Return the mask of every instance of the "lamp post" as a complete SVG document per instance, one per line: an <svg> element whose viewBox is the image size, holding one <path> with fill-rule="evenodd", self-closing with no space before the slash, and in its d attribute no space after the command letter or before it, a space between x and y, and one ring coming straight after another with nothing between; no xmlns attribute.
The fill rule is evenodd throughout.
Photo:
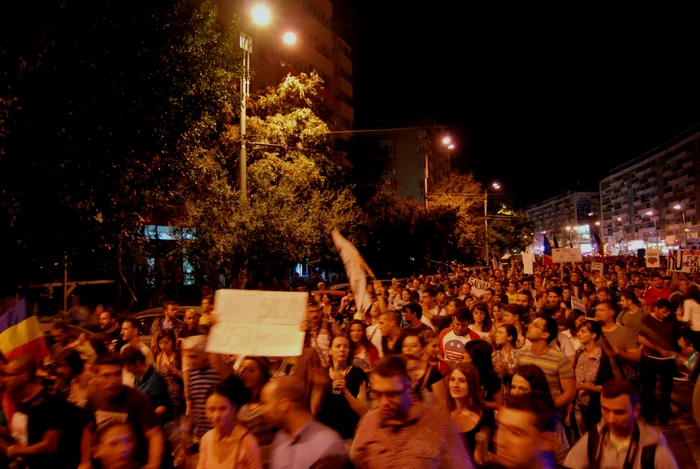
<svg viewBox="0 0 700 469"><path fill-rule="evenodd" d="M241 79L241 102L240 125L240 134L241 142L239 168L240 192L243 199L247 198L247 151L246 140L247 102L250 92L250 58L253 42L252 37L241 32L240 37L240 46L243 50L243 73ZM272 18L272 14L269 8L261 3L253 7L251 11L251 18L256 25L265 26L269 24ZM295 33L286 31L281 40L287 45L292 45L296 43L297 38Z"/></svg>
<svg viewBox="0 0 700 469"><path fill-rule="evenodd" d="M487 212L488 204L488 187L484 189L484 212L485 234L485 260L487 267L489 264L488 231L488 210ZM490 185L495 189L500 190L501 186L498 182L494 182Z"/></svg>
<svg viewBox="0 0 700 469"><path fill-rule="evenodd" d="M654 216L653 218L654 212L650 210L646 212L647 216L651 217L654 225L655 245L657 250L658 248L658 230L657 226L656 219Z"/></svg>
<svg viewBox="0 0 700 469"><path fill-rule="evenodd" d="M685 248L686 244L686 215L684 206L681 204L677 204L673 206L674 209L681 212L682 218L682 234L681 238L682 248Z"/></svg>

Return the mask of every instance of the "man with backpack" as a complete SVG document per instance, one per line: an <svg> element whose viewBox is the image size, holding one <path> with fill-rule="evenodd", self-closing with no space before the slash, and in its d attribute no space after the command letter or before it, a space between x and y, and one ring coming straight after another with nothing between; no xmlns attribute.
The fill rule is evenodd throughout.
<svg viewBox="0 0 700 469"><path fill-rule="evenodd" d="M604 384L601 395L601 407L602 417L601 422L585 435L570 451L563 466L572 469L605 469L609 468L632 469L677 469L678 465L663 435L654 427L639 420L639 394L629 381L614 379Z"/></svg>

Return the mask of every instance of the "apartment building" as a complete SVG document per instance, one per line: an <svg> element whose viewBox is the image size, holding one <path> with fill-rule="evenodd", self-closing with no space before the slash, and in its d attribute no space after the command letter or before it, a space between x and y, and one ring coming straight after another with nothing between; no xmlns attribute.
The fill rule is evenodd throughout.
<svg viewBox="0 0 700 469"><path fill-rule="evenodd" d="M545 234L552 244L556 235L560 247L571 246L580 247L583 253L589 253L592 249L592 236L591 231L598 228L600 209L600 200L598 192L587 192L570 191L530 206L526 210L527 218L535 224L535 250L541 253Z"/></svg>
<svg viewBox="0 0 700 469"><path fill-rule="evenodd" d="M611 170L611 174L600 182L602 221L602 237L608 253L634 252L638 249L658 246L663 250L680 246L697 247L700 242L698 235L697 201L700 194L700 160L700 130L697 126L686 131L639 157Z"/></svg>
<svg viewBox="0 0 700 469"><path fill-rule="evenodd" d="M389 153L391 164L385 175L388 189L395 191L400 197L425 201L425 171L427 166L428 176L428 193L439 191L440 182L450 173L450 151L440 142L445 133L444 127L437 126L436 121L423 121L416 123L416 127L382 131L375 133L380 139L380 144Z"/></svg>
<svg viewBox="0 0 700 469"><path fill-rule="evenodd" d="M250 19L250 11L257 2L246 0L218 0L219 14L221 21L227 22L237 18L242 34L252 38L252 53L250 57L250 68L252 72L251 93L279 84L289 74L317 72L323 80L326 89L324 94L331 116L328 123L331 130L352 130L354 121L353 96L353 72L350 46L332 29L333 9L331 0L268 0L264 3L271 9L271 23L265 26L258 26ZM281 37L287 32L293 32L297 38L296 44L286 45Z"/></svg>

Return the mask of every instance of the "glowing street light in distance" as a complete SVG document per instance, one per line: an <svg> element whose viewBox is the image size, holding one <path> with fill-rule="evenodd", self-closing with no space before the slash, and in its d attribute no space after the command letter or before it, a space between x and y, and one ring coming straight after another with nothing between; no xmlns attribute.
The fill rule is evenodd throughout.
<svg viewBox="0 0 700 469"><path fill-rule="evenodd" d="M264 26L270 23L271 19L271 11L266 5L262 4L257 4L252 8L251 13L252 18L255 23L259 25Z"/></svg>
<svg viewBox="0 0 700 469"><path fill-rule="evenodd" d="M294 32L288 31L289 32L285 32L282 38L282 39L285 44L290 46L295 44L297 40L297 36Z"/></svg>

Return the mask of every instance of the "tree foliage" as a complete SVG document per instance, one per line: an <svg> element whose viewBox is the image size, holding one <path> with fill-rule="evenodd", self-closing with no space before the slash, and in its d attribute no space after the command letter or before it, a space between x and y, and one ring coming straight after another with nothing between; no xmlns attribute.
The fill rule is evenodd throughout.
<svg viewBox="0 0 700 469"><path fill-rule="evenodd" d="M231 275L242 269L262 271L299 262L318 262L331 251L331 231L336 228L349 235L355 231L360 216L349 188L334 188L328 176L340 170L329 149L329 129L313 110L319 106L318 88L322 85L316 74L287 77L281 85L251 98L248 140L257 144L249 144L248 195L244 200L239 191L237 166L210 152L203 152L195 178L204 189L186 201L184 223L194 231L197 238L186 242L188 252L204 270L222 268ZM230 125L225 134L229 148L239 139L240 131L237 125Z"/></svg>
<svg viewBox="0 0 700 469"><path fill-rule="evenodd" d="M235 84L239 75L238 36L235 26L218 26L214 0L164 0L148 2L65 1L43 2L41 9L28 2L15 2L0 7L0 90L7 95L0 95L0 159L2 222L3 244L16 246L16 264L36 259L41 265L62 260L65 252L70 260L96 267L114 265L119 245L141 241L145 220L158 210L173 215L186 194L177 191L177 182L192 177L202 148L211 148L236 102Z"/></svg>
<svg viewBox="0 0 700 469"><path fill-rule="evenodd" d="M456 250L455 257L459 259L478 259L483 246L483 205L484 197L482 185L475 179L472 173L463 174L453 170L440 184L438 190L430 194L429 203L431 207L449 209L456 211L456 222L453 227L453 235L456 239Z"/></svg>

